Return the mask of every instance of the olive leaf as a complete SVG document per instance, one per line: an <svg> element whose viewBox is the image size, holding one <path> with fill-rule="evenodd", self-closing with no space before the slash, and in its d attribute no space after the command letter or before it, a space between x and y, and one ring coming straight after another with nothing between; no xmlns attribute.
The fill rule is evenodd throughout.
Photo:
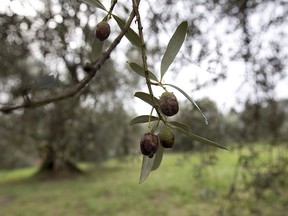
<svg viewBox="0 0 288 216"><path fill-rule="evenodd" d="M140 38L138 34L131 28L129 28L127 33L125 35L128 40L135 46L137 47L141 47L142 45L141 39ZM113 14L114 15L112 15L115 20L120 28L121 28L122 31L125 25L125 21L124 21L120 18L117 16Z"/></svg>
<svg viewBox="0 0 288 216"><path fill-rule="evenodd" d="M96 6L96 7L101 9L107 12L109 11L104 7L104 5L98 0L80 0L83 2L92 6Z"/></svg>
<svg viewBox="0 0 288 216"><path fill-rule="evenodd" d="M141 184L146 180L150 173L152 169L154 163L155 157L155 156L151 158L150 158L147 156L143 156L142 163L141 173L140 175L139 184Z"/></svg>
<svg viewBox="0 0 288 216"><path fill-rule="evenodd" d="M229 150L229 149L224 146L221 145L213 141L207 139L203 137L193 134L191 134L190 137L194 140L198 141L204 144L210 145L216 147L230 151Z"/></svg>
<svg viewBox="0 0 288 216"><path fill-rule="evenodd" d="M163 158L164 148L163 149L162 145L159 145L158 149L154 156L155 158L151 171L153 171L159 168L161 164Z"/></svg>
<svg viewBox="0 0 288 216"><path fill-rule="evenodd" d="M93 62L97 60L100 56L102 52L103 48L104 41L100 41L99 39L95 38L92 46L91 61Z"/></svg>
<svg viewBox="0 0 288 216"><path fill-rule="evenodd" d="M202 111L195 101L193 101L191 97L184 91L180 88L172 84L164 84L162 85L167 85L171 87L172 87L177 90L181 93L195 106L200 112L204 119L206 125L207 123L208 125L208 120L207 118Z"/></svg>
<svg viewBox="0 0 288 216"><path fill-rule="evenodd" d="M147 77L145 75L144 68L136 63L132 62L133 63L128 63L132 70L138 74L139 75L143 77ZM148 69L149 79L151 79L158 82L158 80L156 76L150 71Z"/></svg>
<svg viewBox="0 0 288 216"><path fill-rule="evenodd" d="M140 115L142 116L138 116L134 118L130 121L130 126L133 125L141 123L145 123L150 121L150 122L159 120L159 118L154 116L144 115Z"/></svg>
<svg viewBox="0 0 288 216"><path fill-rule="evenodd" d="M153 107L156 105L153 103L159 104L159 99L158 99L155 97L154 96L152 101L151 95L144 92L137 92L133 95L136 97L137 97L145 102L149 104Z"/></svg>
<svg viewBox="0 0 288 216"><path fill-rule="evenodd" d="M188 24L186 20L179 25L171 38L168 44L165 52L161 61L161 70L160 68L161 76L161 80L168 69L170 65L171 65L179 51L184 41L187 32Z"/></svg>
<svg viewBox="0 0 288 216"><path fill-rule="evenodd" d="M203 137L196 135L192 133L192 130L188 125L174 121L170 121L169 120L168 125L176 129L190 137L194 140L195 140L204 144L216 147L223 149L228 150L226 147L215 142L207 139Z"/></svg>
<svg viewBox="0 0 288 216"><path fill-rule="evenodd" d="M187 135L188 136L190 136L192 134L192 130L189 125L182 123L180 123L176 121L169 121L168 124L170 126L173 128L174 128Z"/></svg>

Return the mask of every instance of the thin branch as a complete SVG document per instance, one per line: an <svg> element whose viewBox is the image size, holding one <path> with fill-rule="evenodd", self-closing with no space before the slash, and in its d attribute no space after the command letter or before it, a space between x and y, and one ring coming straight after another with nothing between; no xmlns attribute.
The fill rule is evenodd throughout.
<svg viewBox="0 0 288 216"><path fill-rule="evenodd" d="M152 101L154 105L154 107L160 119L162 119L162 116L160 110L159 112L159 107L157 107L157 105L154 100L154 97L152 88L152 84L149 78L148 66L147 61L147 54L146 47L144 39L143 30L143 28L140 15L138 8L140 3L140 0L132 0L133 4L133 9L136 16L136 19L138 24L138 28L139 34L141 41L141 46L143 66L145 75L146 83Z"/></svg>
<svg viewBox="0 0 288 216"><path fill-rule="evenodd" d="M117 3L117 0L114 0L112 3L108 13L109 17L109 20L111 18L112 14L114 8Z"/></svg>
<svg viewBox="0 0 288 216"><path fill-rule="evenodd" d="M0 112L5 113L10 113L11 111L23 108L32 108L42 106L47 104L65 99L72 97L82 90L93 78L96 74L96 73L110 56L111 52L114 50L128 30L135 16L135 14L133 10L130 14L128 19L123 29L111 44L107 51L102 54L99 59L95 62L91 71L76 85L72 87L57 95L53 95L49 97L43 99L35 100L37 101L30 100L29 103L25 102L21 104L17 105L5 105L1 107L0 108Z"/></svg>

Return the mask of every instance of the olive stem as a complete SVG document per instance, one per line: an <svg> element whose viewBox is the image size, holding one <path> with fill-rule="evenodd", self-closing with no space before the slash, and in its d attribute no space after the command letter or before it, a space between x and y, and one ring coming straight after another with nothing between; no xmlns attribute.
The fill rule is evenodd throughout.
<svg viewBox="0 0 288 216"><path fill-rule="evenodd" d="M133 4L133 8L136 18L138 24L138 28L139 34L141 41L141 46L143 66L145 75L146 83L152 101L154 105L154 107L158 115L160 120L163 120L161 113L157 105L154 100L154 97L152 88L152 84L149 78L148 66L147 61L147 54L146 47L144 39L143 30L143 28L140 15L138 8L140 3L140 0L132 0ZM153 84L154 86L154 83Z"/></svg>
<svg viewBox="0 0 288 216"><path fill-rule="evenodd" d="M151 125L150 127L151 123L151 118L154 108L155 107L152 107L149 117L148 126L148 128L151 132Z"/></svg>
<svg viewBox="0 0 288 216"><path fill-rule="evenodd" d="M151 85L159 86L159 83L154 82L150 82Z"/></svg>
<svg viewBox="0 0 288 216"><path fill-rule="evenodd" d="M112 13L112 12L114 8L117 3L117 0L114 0L112 3L108 13L109 17L109 19L111 19Z"/></svg>

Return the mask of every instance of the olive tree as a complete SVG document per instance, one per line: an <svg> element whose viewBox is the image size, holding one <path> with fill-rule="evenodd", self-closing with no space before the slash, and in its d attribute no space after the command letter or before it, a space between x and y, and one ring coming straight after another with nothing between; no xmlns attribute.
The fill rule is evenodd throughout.
<svg viewBox="0 0 288 216"><path fill-rule="evenodd" d="M75 117L75 106L81 106L81 99L95 94L94 102L105 100L100 95L102 89L100 80L93 86L93 82L106 72L102 70L109 58L113 61L113 52L125 36L142 58L141 63L128 62L129 68L145 80L148 92L135 92L134 96L139 98L151 106L151 111L146 115L138 116L132 119L130 124L147 123L147 130L140 142L140 149L143 155L143 164L140 179L140 184L144 181L152 170L157 169L160 165L163 154L165 148L174 146L174 134L173 130L177 130L203 143L225 149L225 147L192 133L190 126L173 120L169 117L176 115L179 110L178 98L168 89L172 88L185 96L202 114L204 123L209 123L199 107L186 92L173 83L164 83L163 78L168 71L185 40L190 25L185 19L173 24L175 31L164 47L159 70L155 74L155 68L149 67L148 58L150 53L148 49L147 30L143 28L143 17L139 0L133 0L127 4L121 4L116 1L111 1L111 5L105 7L99 0L83 0L88 6L80 2L58 0L60 1L48 1L34 5L25 4L34 14L33 18L26 14L18 14L8 7L1 17L1 22L6 30L1 34L1 38L5 41L3 50L7 53L7 60L2 59L2 68L5 73L1 74L1 86L4 90L2 103L0 110L3 114L9 114L14 111L16 115L25 110L44 106L44 114L51 113L48 122L50 129L47 135L49 139L48 150L42 168L52 167L56 166L59 157L54 155L62 148L61 154L65 153L66 146L62 137L65 130L67 119ZM161 88L163 93L160 99L154 97L154 88ZM108 77L114 77L117 79L112 81L111 89L116 88L119 78L114 73ZM60 101L72 97L76 98L68 104L63 105ZM113 19L118 24L118 29L109 27ZM109 86L109 79L105 74L103 79ZM137 28L132 28L133 20L137 23ZM67 167L71 166L70 160L65 160ZM106 100L114 102L112 98ZM12 59L17 57L17 62ZM94 22L98 19L98 25ZM67 110L63 114L62 109ZM65 158L65 154L59 158ZM18 4L14 2L10 4Z"/></svg>

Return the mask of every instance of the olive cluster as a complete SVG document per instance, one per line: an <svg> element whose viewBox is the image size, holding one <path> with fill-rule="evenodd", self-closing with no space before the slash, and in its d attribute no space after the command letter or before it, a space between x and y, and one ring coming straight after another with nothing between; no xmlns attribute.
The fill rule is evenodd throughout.
<svg viewBox="0 0 288 216"><path fill-rule="evenodd" d="M140 147L142 154L152 158L157 151L160 143L164 148L172 148L174 144L175 137L173 132L167 125L165 128L161 130L159 134L157 135L152 132L145 133L140 142ZM179 107L177 99L173 93L169 92L164 92L161 96L159 102L160 109L163 115L168 116L173 116L177 114L179 110ZM102 41L106 40L109 36L111 31L110 26L107 21L104 20L97 24L96 28L95 33L96 38ZM84 68L89 70L88 65Z"/></svg>
<svg viewBox="0 0 288 216"><path fill-rule="evenodd" d="M166 126L162 129L158 135L154 134L153 132L145 133L140 142L140 148L143 155L147 155L148 157L152 158L157 151L160 143L164 148L172 148L174 144L175 136L172 130L167 126ZM161 96L159 101L160 109L163 114L167 116L173 116L177 114L179 110L179 107L177 99L173 93L169 92L164 92Z"/></svg>

